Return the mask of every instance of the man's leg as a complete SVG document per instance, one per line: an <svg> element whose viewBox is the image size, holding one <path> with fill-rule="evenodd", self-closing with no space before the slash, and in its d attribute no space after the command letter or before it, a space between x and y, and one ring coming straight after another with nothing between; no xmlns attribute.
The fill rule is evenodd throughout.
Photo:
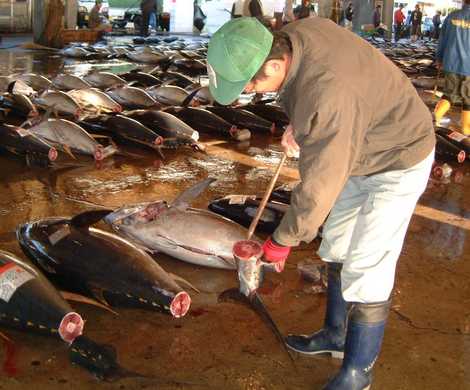
<svg viewBox="0 0 470 390"><path fill-rule="evenodd" d="M329 353L336 358L342 358L343 354L346 335L346 322L347 312L346 303L343 298L341 288L341 273L342 263L346 258L354 228L361 206L367 198L367 194L360 190L360 178L353 178L349 179L337 200L330 214L323 227L322 243L318 251L319 256L327 263L328 274L327 305L323 328L312 335L290 335L286 338L286 342L289 347L297 352L309 355L314 355L322 353Z"/></svg>
<svg viewBox="0 0 470 390"><path fill-rule="evenodd" d="M142 13L142 19L141 32L141 36L147 37L146 36L148 35L149 21L150 15L149 11L145 10Z"/></svg>
<svg viewBox="0 0 470 390"><path fill-rule="evenodd" d="M425 190L434 156L433 153L411 169L387 172L364 178L360 189L369 193L358 214L346 260L343 262L342 281L343 296L347 302L351 302L352 308L348 318L344 360L340 372L326 385L325 390L364 390L369 388L371 383L371 371L380 351L390 304L390 297L394 282L396 264L402 247L407 228L417 202L421 194Z"/></svg>
<svg viewBox="0 0 470 390"><path fill-rule="evenodd" d="M451 103L454 102L456 97L460 96L460 89L461 81L458 75L449 72L445 72L444 81L444 93L443 95L436 105L434 111L434 116L436 125L440 126L443 118L448 111L451 107Z"/></svg>
<svg viewBox="0 0 470 390"><path fill-rule="evenodd" d="M463 102L462 112L461 116L462 126L462 132L466 135L470 135L470 76L463 76L463 79L461 83L461 94Z"/></svg>

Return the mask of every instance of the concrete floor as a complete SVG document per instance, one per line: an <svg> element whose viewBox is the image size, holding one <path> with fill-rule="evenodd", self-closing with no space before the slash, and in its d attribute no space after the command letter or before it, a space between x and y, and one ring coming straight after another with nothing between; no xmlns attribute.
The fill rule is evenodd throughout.
<svg viewBox="0 0 470 390"><path fill-rule="evenodd" d="M115 345L123 367L160 379L129 378L113 383L100 383L101 389L236 389L251 390L274 389L319 389L339 368L339 363L329 358L296 358L294 368L272 334L254 313L246 307L231 303L217 303L218 294L228 288L237 286L236 273L192 266L157 254L156 259L166 270L186 278L204 292L193 295L192 309L184 319L174 319L162 314L131 309L118 309L119 316L86 305L72 304L86 319L86 334L96 341ZM470 169L467 161L448 182L431 179L412 220L398 267L392 310L381 355L376 365L373 389L390 390L440 389L459 390L470 389L470 197ZM234 144L203 137L203 141L210 143L207 154L184 151L168 152L163 162L155 155L147 154L139 160L113 159L99 169L92 165L76 169L57 172L29 168L19 161L0 155L0 248L22 255L13 233L19 223L57 215L72 215L90 208L79 201L92 202L110 207L156 199L172 199L184 188L207 176L216 177L217 181L194 205L205 208L210 200L232 193L262 194L280 157L279 139L257 134L249 144ZM68 363L66 345L54 339L2 329L12 342L0 340L0 389L93 389L99 382L85 371ZM283 333L312 331L321 327L325 306L325 295L308 293L309 284L301 279L295 264L308 258L320 261L314 254L318 241L294 249L285 272L279 275L269 275L262 291L262 297ZM91 65L37 52L0 51L0 74L31 71L51 75L63 70L80 72ZM281 174L280 182L291 182L296 176L295 163L291 162ZM104 69L123 64L95 64Z"/></svg>

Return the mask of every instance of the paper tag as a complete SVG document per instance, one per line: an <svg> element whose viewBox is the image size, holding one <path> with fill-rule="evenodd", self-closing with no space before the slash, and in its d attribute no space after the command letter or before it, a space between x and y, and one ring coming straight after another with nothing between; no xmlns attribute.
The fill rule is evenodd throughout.
<svg viewBox="0 0 470 390"><path fill-rule="evenodd" d="M241 205L245 204L248 199L255 200L257 196L253 195L229 195L224 198L229 200L229 205L235 204L236 205Z"/></svg>
<svg viewBox="0 0 470 390"><path fill-rule="evenodd" d="M31 135L30 131L22 128L16 128L16 132L22 137L24 137L30 135Z"/></svg>
<svg viewBox="0 0 470 390"><path fill-rule="evenodd" d="M460 142L467 138L468 137L458 132L452 131L454 132L449 133L448 136L450 138L456 141Z"/></svg>
<svg viewBox="0 0 470 390"><path fill-rule="evenodd" d="M12 262L7 264L0 267L0 299L8 303L15 291L25 283L35 277L27 271L16 264Z"/></svg>

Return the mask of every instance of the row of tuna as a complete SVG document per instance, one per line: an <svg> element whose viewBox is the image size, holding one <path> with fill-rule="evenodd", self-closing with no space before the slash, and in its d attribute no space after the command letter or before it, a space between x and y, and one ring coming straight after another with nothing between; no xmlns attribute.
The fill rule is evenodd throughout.
<svg viewBox="0 0 470 390"><path fill-rule="evenodd" d="M120 76L106 72L94 72L82 78L71 75L59 75L51 81L40 75L28 74L18 76L16 80L6 77L0 78L0 91L3 80L4 93L0 100L0 106L5 118L0 133L1 143L6 149L24 155L28 149L47 156L50 161L56 161L59 151L73 157L74 153L90 155L99 160L118 152L118 148L111 141L141 145L158 150L187 145L202 149L199 139L199 131L239 141L245 141L251 137L250 130L270 134L287 124L287 118L278 106L264 102L252 103L239 107L229 107L209 105L202 107L202 103L207 104L210 100L208 89L192 83L188 85L190 92L177 85L159 84L143 89L144 79L155 78L151 74L140 72L130 72L122 76L128 79L134 78L133 83L140 86L131 86ZM171 82L180 82L186 77L176 72L168 74L164 77L173 77ZM24 120L20 127L13 123L18 117ZM52 113L62 118L49 118ZM82 85L88 81L94 86ZM47 112L43 115L39 114L40 109ZM64 90L49 90L58 87Z"/></svg>

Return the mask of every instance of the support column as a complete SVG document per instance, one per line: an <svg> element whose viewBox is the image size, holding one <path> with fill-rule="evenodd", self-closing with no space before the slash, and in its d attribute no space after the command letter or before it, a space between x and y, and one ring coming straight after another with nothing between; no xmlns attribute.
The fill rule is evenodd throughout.
<svg viewBox="0 0 470 390"><path fill-rule="evenodd" d="M388 32L387 36L390 40L391 39L393 35L393 20L394 4L394 0L383 0L382 21L387 27L388 28Z"/></svg>
<svg viewBox="0 0 470 390"><path fill-rule="evenodd" d="M375 7L375 0L353 0L353 7L354 11L353 22L353 31L360 33L361 31L361 26L367 24L373 24L373 14Z"/></svg>

